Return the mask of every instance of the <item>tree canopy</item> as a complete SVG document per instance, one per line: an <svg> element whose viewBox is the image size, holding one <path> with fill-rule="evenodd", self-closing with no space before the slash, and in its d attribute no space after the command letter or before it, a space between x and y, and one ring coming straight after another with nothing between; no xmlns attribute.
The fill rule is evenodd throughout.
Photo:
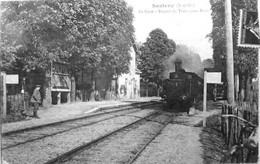
<svg viewBox="0 0 260 164"><path fill-rule="evenodd" d="M204 68L214 68L214 63L213 59L206 59L202 61L203 67Z"/></svg>
<svg viewBox="0 0 260 164"><path fill-rule="evenodd" d="M132 44L131 40L133 36L134 30L132 23L133 19L132 8L127 5L125 1L121 0L92 0L88 1L82 0L55 0L49 1L46 0L42 1L10 2L2 2L4 9L1 22L2 26L2 31L1 35L3 39L1 54L4 60L4 70L14 69L10 63L16 63L14 66L28 72L37 69L47 69L50 65L51 61L64 61L70 63L73 72L75 72L80 69L86 69L96 72L108 71L119 74L127 72L130 59L129 51Z"/></svg>
<svg viewBox="0 0 260 164"><path fill-rule="evenodd" d="M166 59L175 52L176 46L175 42L171 39L169 39L166 33L162 30L158 28L153 30L152 30L146 40L146 42L141 45L140 50L138 69L142 72L141 76L143 80L159 84L160 83L162 79L163 73L165 70L165 65L164 63Z"/></svg>

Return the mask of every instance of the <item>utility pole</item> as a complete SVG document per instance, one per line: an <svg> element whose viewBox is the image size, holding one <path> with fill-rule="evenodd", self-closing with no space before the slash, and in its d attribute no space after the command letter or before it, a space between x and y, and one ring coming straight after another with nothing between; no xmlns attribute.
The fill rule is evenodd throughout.
<svg viewBox="0 0 260 164"><path fill-rule="evenodd" d="M258 89L260 85L260 48L258 48ZM258 9L257 8L258 13L258 18L259 28L260 30L260 25L259 21L260 17L260 3L258 0L257 3L258 7L257 5ZM260 94L259 88L258 91L258 107L259 108L260 99L259 94L260 96L259 92ZM260 118L260 112L259 112L258 113L258 118ZM258 111L260 110L259 109L258 110Z"/></svg>
<svg viewBox="0 0 260 164"><path fill-rule="evenodd" d="M1 73L2 69L2 56L0 53L0 152L1 150L0 155L0 162L1 164L3 163L2 158L2 150L1 152L2 148L2 120L3 104L3 94L2 77ZM1 43L2 27L1 28L2 25L1 21L2 17L2 3L0 0L0 41Z"/></svg>
<svg viewBox="0 0 260 164"><path fill-rule="evenodd" d="M207 72L204 68L204 83L203 87L204 85L203 90L203 127L206 127L206 114L207 100Z"/></svg>
<svg viewBox="0 0 260 164"><path fill-rule="evenodd" d="M231 0L225 0L225 17L226 35L226 69L227 83L228 81L227 93L228 103L232 105L236 104L235 103L234 94L234 75L233 56L233 47L232 28L232 15Z"/></svg>

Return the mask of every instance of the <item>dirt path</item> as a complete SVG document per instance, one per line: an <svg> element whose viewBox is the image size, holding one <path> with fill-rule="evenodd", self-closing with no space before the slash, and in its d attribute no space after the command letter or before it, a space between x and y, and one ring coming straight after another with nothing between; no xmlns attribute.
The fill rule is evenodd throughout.
<svg viewBox="0 0 260 164"><path fill-rule="evenodd" d="M223 156L223 150L225 149L224 142L220 133L215 127L219 120L217 115L221 110L213 105L210 110L207 111L207 126L209 127L203 128L202 125L203 115L202 111L196 110L194 116L189 116L185 114L179 116L173 120L172 124L167 126L163 131L161 135L156 138L145 150L135 163L140 164L144 163L147 164L200 164L219 163L219 161Z"/></svg>

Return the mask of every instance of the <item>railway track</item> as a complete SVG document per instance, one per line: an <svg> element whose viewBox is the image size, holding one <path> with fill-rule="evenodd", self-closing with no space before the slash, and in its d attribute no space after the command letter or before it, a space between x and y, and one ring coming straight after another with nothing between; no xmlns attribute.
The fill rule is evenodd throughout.
<svg viewBox="0 0 260 164"><path fill-rule="evenodd" d="M89 118L98 116L106 114L110 114L119 111L124 111L130 109L137 108L141 108L153 105L159 104L161 103L155 102L149 102L147 103L135 103L131 105L121 105L117 107L105 107L100 109L100 111L95 113L81 116L64 120L48 123L31 127L28 127L15 130L4 132L2 132L2 135L3 137L12 135L13 134L21 133L29 131L46 127L51 126L57 125L68 122L77 120ZM115 110L116 109L118 110Z"/></svg>
<svg viewBox="0 0 260 164"><path fill-rule="evenodd" d="M159 135L162 131L173 119L171 116L162 127L158 128L155 134L146 142L144 146L140 148L138 152L137 152L133 158L131 158L131 160L127 163L130 164L134 163L135 159L136 161L137 159L149 144Z"/></svg>
<svg viewBox="0 0 260 164"><path fill-rule="evenodd" d="M102 112L78 118L47 124L30 128L22 129L5 133L3 135L3 139L2 137L3 143L2 150L3 150L14 147L31 142L32 142L46 138L52 136L70 131L76 129L83 127L90 126L99 122L105 121L124 115L130 114L141 111L143 109L138 108L135 106L131 106L129 107L120 107L118 110L114 110ZM143 106L142 107L148 106L147 105L147 104ZM140 104L137 106L141 107L141 105Z"/></svg>
<svg viewBox="0 0 260 164"><path fill-rule="evenodd" d="M106 148L97 145L106 141L108 141L102 145L106 147L115 143L116 147L120 143L128 143L128 138L124 135L130 135L133 139L132 143L128 144L135 144L134 142L138 141L141 146L138 150L128 150L131 152L135 151L135 155L130 159L123 159L126 161L121 161L118 163L126 163L127 160L129 164L134 162L145 148L155 137L159 135L162 130L170 123L173 117L172 114L166 116L164 112L157 112L149 115L118 129L100 137L88 143L84 144L61 155L45 163L45 164L66 163L75 164L73 163L93 163L93 161L85 161L88 156L91 160L102 159L102 157L92 157L92 155L87 155L86 151L89 152L95 152L98 154L107 153L106 149L112 150L113 148L110 147ZM150 132L144 132L146 125L152 122L155 123L149 126L154 126ZM116 163L119 161L112 161L112 163ZM133 136L139 136L139 139ZM124 147L129 145L121 145ZM117 138L116 135L120 135ZM109 161L105 161L106 164ZM74 157L76 158L76 162L75 161Z"/></svg>

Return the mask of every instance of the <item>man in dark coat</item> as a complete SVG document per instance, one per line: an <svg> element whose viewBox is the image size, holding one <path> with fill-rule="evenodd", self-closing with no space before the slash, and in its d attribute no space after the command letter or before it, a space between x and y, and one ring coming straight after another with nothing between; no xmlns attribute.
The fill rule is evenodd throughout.
<svg viewBox="0 0 260 164"><path fill-rule="evenodd" d="M37 114L38 108L39 110L39 105L41 102L41 95L39 90L41 86L40 85L36 85L36 87L33 92L31 99L31 101L33 104L34 108L33 113L35 118L39 118Z"/></svg>

